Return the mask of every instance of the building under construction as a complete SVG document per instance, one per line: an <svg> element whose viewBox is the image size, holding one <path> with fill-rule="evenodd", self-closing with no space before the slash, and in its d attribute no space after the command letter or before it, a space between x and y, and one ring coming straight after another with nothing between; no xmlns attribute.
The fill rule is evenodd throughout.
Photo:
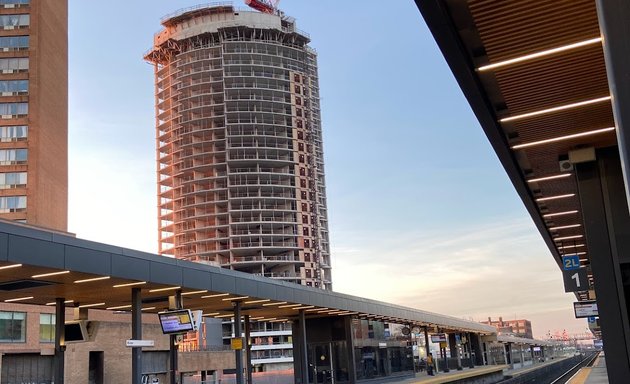
<svg viewBox="0 0 630 384"><path fill-rule="evenodd" d="M154 36L154 47L144 57L154 65L155 75L159 217L159 250L161 254L330 290L331 278L316 52L308 46L310 36L296 29L294 20L277 11L265 12L237 9L230 4L193 7L162 18L163 29ZM292 361L290 329L277 329L278 324L269 324L258 330L263 337L253 343L265 344L254 350L253 363L288 363Z"/></svg>

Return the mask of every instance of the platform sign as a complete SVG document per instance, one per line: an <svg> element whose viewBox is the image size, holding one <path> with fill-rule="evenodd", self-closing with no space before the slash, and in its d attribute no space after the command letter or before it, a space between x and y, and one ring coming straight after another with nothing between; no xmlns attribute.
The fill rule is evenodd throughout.
<svg viewBox="0 0 630 384"><path fill-rule="evenodd" d="M580 268L580 260L578 255L564 255L566 256L562 256L562 258L563 270L567 271L570 270L575 270Z"/></svg>
<svg viewBox="0 0 630 384"><path fill-rule="evenodd" d="M578 318L586 318L594 316L598 316L598 309L596 301L580 301L573 303L574 307L575 317Z"/></svg>
<svg viewBox="0 0 630 384"><path fill-rule="evenodd" d="M571 292L588 291L589 287L587 272L586 268L582 267L581 268L572 270L563 270L563 276L565 292Z"/></svg>
<svg viewBox="0 0 630 384"><path fill-rule="evenodd" d="M154 347L155 344L154 340L137 340L129 339L131 340L126 340L126 346L129 347Z"/></svg>
<svg viewBox="0 0 630 384"><path fill-rule="evenodd" d="M243 348L243 339L240 337L235 337L231 339L231 349L234 350L242 350Z"/></svg>
<svg viewBox="0 0 630 384"><path fill-rule="evenodd" d="M431 337L431 342L434 343L447 342L446 335L447 334L441 333L437 334L432 334Z"/></svg>

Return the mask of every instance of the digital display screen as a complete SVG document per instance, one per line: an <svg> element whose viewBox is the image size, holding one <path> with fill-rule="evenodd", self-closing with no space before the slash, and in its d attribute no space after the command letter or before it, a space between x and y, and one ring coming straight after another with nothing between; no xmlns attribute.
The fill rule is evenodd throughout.
<svg viewBox="0 0 630 384"><path fill-rule="evenodd" d="M435 343L446 342L446 335L444 334L433 334L432 336L431 334L431 339L432 343Z"/></svg>
<svg viewBox="0 0 630 384"><path fill-rule="evenodd" d="M165 334L184 333L194 330L193 319L190 310L186 309L187 310L179 310L160 313L158 314L163 333Z"/></svg>
<svg viewBox="0 0 630 384"><path fill-rule="evenodd" d="M576 318L583 318L595 316L598 316L598 309L596 301L583 301L581 302L574 302L574 309Z"/></svg>

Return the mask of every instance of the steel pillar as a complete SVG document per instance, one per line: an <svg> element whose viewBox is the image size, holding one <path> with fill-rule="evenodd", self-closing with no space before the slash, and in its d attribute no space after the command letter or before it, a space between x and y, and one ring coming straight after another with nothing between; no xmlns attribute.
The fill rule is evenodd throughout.
<svg viewBox="0 0 630 384"><path fill-rule="evenodd" d="M54 367L54 382L57 384L64 384L64 366L65 360L64 355L66 347L65 346L65 298L56 298L55 303L55 344Z"/></svg>

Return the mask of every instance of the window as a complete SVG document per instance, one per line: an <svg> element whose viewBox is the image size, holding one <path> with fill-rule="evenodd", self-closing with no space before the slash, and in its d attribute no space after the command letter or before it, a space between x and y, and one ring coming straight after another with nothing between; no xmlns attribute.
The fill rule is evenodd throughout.
<svg viewBox="0 0 630 384"><path fill-rule="evenodd" d="M27 115L28 113L28 103L0 103L0 115L4 116Z"/></svg>
<svg viewBox="0 0 630 384"><path fill-rule="evenodd" d="M0 314L0 342L26 342L26 313L20 312L6 312L2 311Z"/></svg>
<svg viewBox="0 0 630 384"><path fill-rule="evenodd" d="M23 72L28 71L29 67L29 58L0 58L0 70L4 73Z"/></svg>
<svg viewBox="0 0 630 384"><path fill-rule="evenodd" d="M7 7L8 6L15 6L28 5L30 2L30 0L0 0L0 5Z"/></svg>
<svg viewBox="0 0 630 384"><path fill-rule="evenodd" d="M0 199L0 213L17 212L22 211L26 209L26 196L2 196Z"/></svg>
<svg viewBox="0 0 630 384"><path fill-rule="evenodd" d="M301 87L299 85L295 85L294 89L295 91L295 93L300 94L301 92Z"/></svg>
<svg viewBox="0 0 630 384"><path fill-rule="evenodd" d="M298 74L294 74L294 81L299 83L300 81L300 75Z"/></svg>
<svg viewBox="0 0 630 384"><path fill-rule="evenodd" d="M302 105L302 100L301 98L296 96L295 101L296 105Z"/></svg>
<svg viewBox="0 0 630 384"><path fill-rule="evenodd" d="M27 149L9 149L7 150L0 150L0 165L22 164L26 163L27 159Z"/></svg>
<svg viewBox="0 0 630 384"><path fill-rule="evenodd" d="M300 130L297 134L297 138L300 140L303 140L304 136L303 132L301 131Z"/></svg>
<svg viewBox="0 0 630 384"><path fill-rule="evenodd" d="M303 235L305 236L309 236L309 228L305 227L303 229Z"/></svg>
<svg viewBox="0 0 630 384"><path fill-rule="evenodd" d="M21 28L27 28L30 23L30 16L27 14L20 14L18 15L0 15L0 28L6 29Z"/></svg>
<svg viewBox="0 0 630 384"><path fill-rule="evenodd" d="M29 45L29 36L5 36L0 38L0 48L5 51L14 50L23 50L28 49Z"/></svg>
<svg viewBox="0 0 630 384"><path fill-rule="evenodd" d="M55 342L55 314L50 314L40 313L40 328L39 332L40 336L40 342Z"/></svg>
<svg viewBox="0 0 630 384"><path fill-rule="evenodd" d="M28 132L28 126L0 126L0 141L3 142L13 141L26 140Z"/></svg>
<svg viewBox="0 0 630 384"><path fill-rule="evenodd" d="M25 187L27 182L27 172L11 172L9 173L0 173L0 189L17 188L21 187Z"/></svg>
<svg viewBox="0 0 630 384"><path fill-rule="evenodd" d="M9 93L12 94L24 94L28 92L28 80L7 80L5 81L0 81L0 92L3 94Z"/></svg>
<svg viewBox="0 0 630 384"><path fill-rule="evenodd" d="M298 117L302 117L303 114L302 109L298 108L297 110L296 108L296 114Z"/></svg>

